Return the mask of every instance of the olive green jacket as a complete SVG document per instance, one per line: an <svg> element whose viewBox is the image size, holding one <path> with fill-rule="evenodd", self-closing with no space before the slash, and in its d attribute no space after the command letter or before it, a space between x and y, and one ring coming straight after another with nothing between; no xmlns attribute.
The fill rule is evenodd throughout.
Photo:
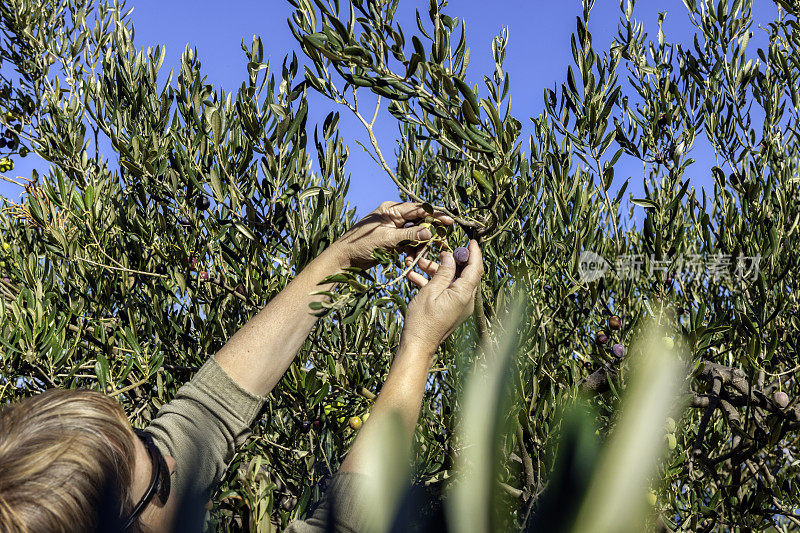
<svg viewBox="0 0 800 533"><path fill-rule="evenodd" d="M177 495L197 495L195 502L204 503L211 497L216 486L223 477L236 450L250 435L252 426L261 412L265 400L246 391L228 376L212 356L189 382L180 387L174 399L162 407L147 429L162 452L175 458L177 467L172 480L172 486ZM361 519L364 513L358 511L358 498L354 489L359 480L355 474L336 474L329 483L326 495L308 520L291 523L285 531L293 533L322 533L325 529L331 500L336 500L336 531L355 533L365 529Z"/></svg>

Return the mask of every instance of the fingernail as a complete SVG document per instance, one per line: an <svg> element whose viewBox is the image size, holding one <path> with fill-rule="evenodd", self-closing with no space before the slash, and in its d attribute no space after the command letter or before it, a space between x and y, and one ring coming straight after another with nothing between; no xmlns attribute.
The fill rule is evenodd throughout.
<svg viewBox="0 0 800 533"><path fill-rule="evenodd" d="M442 252L440 260L442 266L448 266L446 267L454 266L455 263L452 253Z"/></svg>
<svg viewBox="0 0 800 533"><path fill-rule="evenodd" d="M417 236L419 240L426 240L431 239L432 235L431 231L427 228L423 228L417 232Z"/></svg>

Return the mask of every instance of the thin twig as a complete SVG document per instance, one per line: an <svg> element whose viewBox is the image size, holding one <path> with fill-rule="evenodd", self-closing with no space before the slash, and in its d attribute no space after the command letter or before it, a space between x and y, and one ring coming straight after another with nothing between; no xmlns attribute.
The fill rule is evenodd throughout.
<svg viewBox="0 0 800 533"><path fill-rule="evenodd" d="M373 125L365 120L357 109L357 99L354 88L354 104L349 103L342 95L340 102L352 111L365 128L380 165L400 190L410 198L419 203L424 203L424 200L404 185L399 179L394 171L390 168L383 155L373 129ZM436 206L436 209L451 217L462 226L467 227L477 227L480 223L463 218L456 215L443 206Z"/></svg>
<svg viewBox="0 0 800 533"><path fill-rule="evenodd" d="M15 180L4 175L0 174L0 179L1 179L8 182L18 186L24 189L31 183L33 183L33 180L29 178L22 178L29 181L28 185L24 185Z"/></svg>
<svg viewBox="0 0 800 533"><path fill-rule="evenodd" d="M380 290L381 289L387 288L395 284L404 278L418 263L425 253L429 248L432 241L428 241L423 247L417 254L414 260L408 267L403 270L401 274L392 280L384 284L381 284L376 287Z"/></svg>
<svg viewBox="0 0 800 533"><path fill-rule="evenodd" d="M152 377L164 369L160 368L156 370L156 372L151 375L121 389L112 392L107 395L114 397L134 389L148 382L150 379Z"/></svg>
<svg viewBox="0 0 800 533"><path fill-rule="evenodd" d="M380 107L381 101L381 97L382 96L378 95L374 113L372 119L370 123L370 127L374 126L374 124L377 118Z"/></svg>
<svg viewBox="0 0 800 533"><path fill-rule="evenodd" d="M121 267L117 267L100 263L78 256L74 256L74 258L99 267L108 269L130 273L162 278L167 278L167 275L162 275L155 273L142 271Z"/></svg>

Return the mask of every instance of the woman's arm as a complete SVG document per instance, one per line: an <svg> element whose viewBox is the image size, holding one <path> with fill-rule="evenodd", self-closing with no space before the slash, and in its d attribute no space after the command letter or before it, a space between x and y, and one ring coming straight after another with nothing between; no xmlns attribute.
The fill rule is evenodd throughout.
<svg viewBox="0 0 800 533"><path fill-rule="evenodd" d="M311 302L323 300L323 296L310 294L316 291L331 290L332 284L319 285L320 281L349 265L346 255L337 247L331 246L309 264L276 296L257 314L232 336L229 340L215 355L215 359L230 377L244 389L256 395L266 396L279 381L294 358L318 319L308 307Z"/></svg>
<svg viewBox="0 0 800 533"><path fill-rule="evenodd" d="M382 421L393 413L399 414L404 432L405 444L410 447L418 418L430 368L433 362L436 349L473 310L475 294L484 270L480 249L475 240L469 243L470 257L460 276L453 281L456 271L456 265L451 253L445 252L441 253L441 265L421 258L419 264L424 271L432 275L430 281L416 273L409 273L409 279L422 288L409 305L398 351L386 380L367 420L355 440L339 471L371 474L365 457L374 437L373 432L383 425Z"/></svg>
<svg viewBox="0 0 800 533"><path fill-rule="evenodd" d="M419 273L409 272L407 278L422 288L408 307L399 348L383 387L371 411L369 419L364 423L341 467L328 486L325 498L307 521L292 522L285 533L319 533L326 531L358 532L371 529L373 516L364 497L366 477L377 475L371 469L368 458L384 422L391 416L399 414L403 430L403 445L410 448L422 403L430 367L433 362L436 349L473 310L475 293L484 270L480 249L475 241L470 241L470 260L455 282L456 266L451 253L441 254L441 264L421 258L418 264L422 270L431 276L430 281ZM409 257L405 260L410 264L415 258Z"/></svg>
<svg viewBox="0 0 800 533"><path fill-rule="evenodd" d="M317 319L309 308L309 303L322 298L309 293L331 287L317 284L346 265L370 266L374 248L393 249L403 240L426 240L432 236L428 228L403 228L405 222L425 218L426 212L417 204L387 202L362 220L292 280L288 286L231 338L223 348L200 369L190 382L182 385L174 399L162 407L147 429L163 453L174 457L178 465L173 480L173 490L182 496L205 503L215 485L223 475L237 446L244 442L263 405L264 398L277 383L294 358ZM436 214L441 223L452 224L452 219Z"/></svg>
<svg viewBox="0 0 800 533"><path fill-rule="evenodd" d="M375 248L394 249L402 240L426 240L432 237L430 230L418 227L402 228L406 222L424 218L427 214L420 204L385 202L362 220L298 274L281 293L231 337L215 356L218 363L242 388L256 395L265 396L274 388L291 363L318 319L308 307L311 302L324 300L323 296L311 295L312 291L331 290L332 285L318 285L322 280L345 267L352 266L368 267L374 263L372 253ZM436 213L435 217L443 224L452 224L452 218Z"/></svg>

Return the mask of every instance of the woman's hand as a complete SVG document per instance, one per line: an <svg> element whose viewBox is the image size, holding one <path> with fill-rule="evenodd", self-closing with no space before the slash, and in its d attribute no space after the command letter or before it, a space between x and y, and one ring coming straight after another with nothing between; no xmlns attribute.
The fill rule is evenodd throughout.
<svg viewBox="0 0 800 533"><path fill-rule="evenodd" d="M442 253L440 257L441 264L423 259L419 263L421 270L431 276L430 280L410 270L407 277L421 288L408 306L399 348L388 375L371 411L371 416L360 431L340 468L339 472L355 472L378 477L381 473L374 460L373 450L381 443L381 428L389 427L399 416L402 432L395 443L405 451L410 450L425 391L434 352L442 342L472 311L477 287L484 271L480 248L474 240L469 245L470 257L459 277L454 280L456 265L451 253ZM413 261L413 257L408 257L408 265Z"/></svg>
<svg viewBox="0 0 800 533"><path fill-rule="evenodd" d="M469 315L473 311L475 295L484 271L483 261L480 249L476 241L471 240L468 247L470 252L468 263L464 266L459 277L454 280L456 273L456 264L451 252L442 252L439 263L422 258L418 263L420 269L431 276L430 281L422 275L413 271L408 271L407 278L421 288L408 306L403 331L401 337L401 346L405 345L432 355L438 347ZM414 256L408 256L405 263L409 265L414 261Z"/></svg>
<svg viewBox="0 0 800 533"><path fill-rule="evenodd" d="M430 215L423 208L421 204L412 203L384 202L375 210L361 220L333 244L348 265L364 268L369 268L377 263L372 253L374 249L395 250L399 243L405 240L413 240L424 241L432 237L431 231L426 227L403 227L406 223L419 221ZM434 212L433 217L442 224L449 225L453 223L453 219L439 212Z"/></svg>

